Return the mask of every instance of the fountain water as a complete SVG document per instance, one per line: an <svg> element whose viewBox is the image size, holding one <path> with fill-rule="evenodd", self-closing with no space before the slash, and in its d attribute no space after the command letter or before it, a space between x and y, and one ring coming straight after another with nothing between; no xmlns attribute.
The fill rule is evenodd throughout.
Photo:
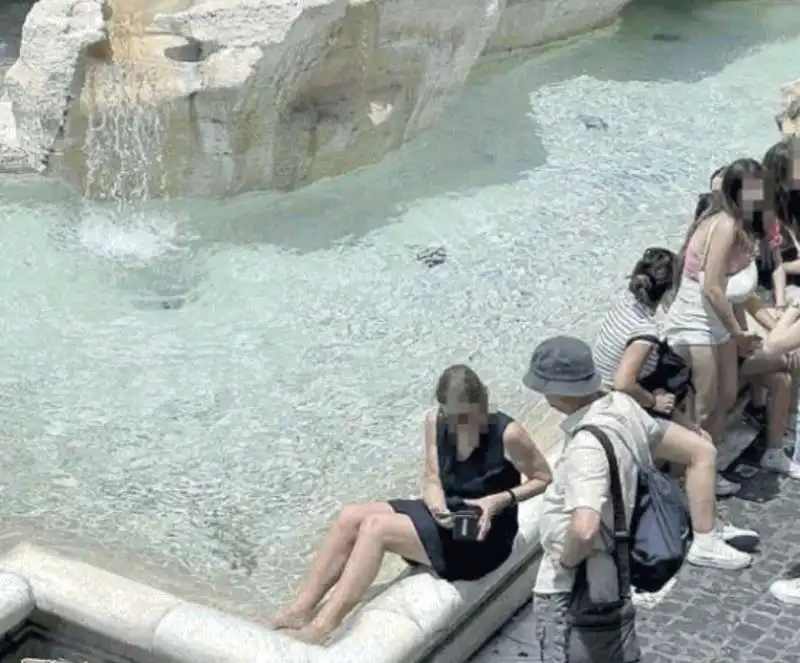
<svg viewBox="0 0 800 663"><path fill-rule="evenodd" d="M489 383L496 399L516 415L528 401L517 378L533 343L556 330L589 336L612 291L620 288L634 251L654 242L675 243L684 231L695 193L707 185L707 173L726 159L762 152L776 136L773 119L780 83L796 77L800 7L779 2L706 3L692 12L641 0L629 9L619 32L557 50L467 90L439 127L372 168L286 196L261 194L223 203L168 201L163 207L129 202L164 187L159 175L133 159L139 147L128 148L113 180L93 179L127 202L105 225L66 240L52 229L73 224L82 202L0 180L0 244L4 310L0 365L0 427L10 439L0 469L7 537L29 537L101 566L240 613L256 616L289 594L318 532L344 501L411 494L418 489L420 412L430 402L435 375L449 362L468 360ZM155 79L117 71L97 52L85 94L95 94L123 136L159 140L158 123L180 121L180 115L144 119L112 114L111 83L122 99L145 99ZM175 267L181 279L198 279L199 297L170 312L120 296L120 283L133 289L153 269L159 291L175 296L159 265ZM421 247L441 247L446 259L430 268L416 260ZM123 64L134 37L116 47L113 67ZM144 268L132 271L117 258L134 253ZM117 146L95 144L94 153L110 160ZM164 230L162 240L150 242L147 223ZM587 128L581 117L602 118L605 128ZM120 226L141 233L119 235Z"/></svg>

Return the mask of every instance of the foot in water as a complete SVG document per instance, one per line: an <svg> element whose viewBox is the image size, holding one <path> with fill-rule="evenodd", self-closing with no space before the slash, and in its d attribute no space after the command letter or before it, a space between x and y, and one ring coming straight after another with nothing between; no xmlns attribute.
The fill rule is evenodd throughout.
<svg viewBox="0 0 800 663"><path fill-rule="evenodd" d="M307 626L311 618L311 614L294 611L290 609L286 609L279 612L275 615L266 619L264 623L268 627L274 630L287 629L296 630L300 630Z"/></svg>

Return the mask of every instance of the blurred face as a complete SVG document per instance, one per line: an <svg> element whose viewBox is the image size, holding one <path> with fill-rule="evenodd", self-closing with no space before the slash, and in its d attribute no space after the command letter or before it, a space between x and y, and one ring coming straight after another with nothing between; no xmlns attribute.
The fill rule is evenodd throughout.
<svg viewBox="0 0 800 663"><path fill-rule="evenodd" d="M460 437L464 436L473 437L481 431L486 424L487 418L487 414L481 405L461 402L451 402L441 406L442 411L447 419L450 429Z"/></svg>
<svg viewBox="0 0 800 663"><path fill-rule="evenodd" d="M546 395L545 397L549 405L558 412L564 414L570 414L575 411L576 408L574 399L562 396Z"/></svg>
<svg viewBox="0 0 800 663"><path fill-rule="evenodd" d="M742 197L742 209L748 211L752 211L756 209L763 210L764 192L763 183L760 179L752 178L748 178L743 181L741 197Z"/></svg>
<svg viewBox="0 0 800 663"><path fill-rule="evenodd" d="M757 234L764 234L765 229L764 222L764 214L765 210L763 182L759 179L753 178L747 178L742 182L741 199L741 206L744 217L752 221Z"/></svg>

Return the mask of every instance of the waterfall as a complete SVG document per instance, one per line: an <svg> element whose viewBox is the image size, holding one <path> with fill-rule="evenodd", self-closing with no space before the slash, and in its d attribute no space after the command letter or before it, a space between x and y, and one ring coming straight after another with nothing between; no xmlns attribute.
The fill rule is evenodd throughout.
<svg viewBox="0 0 800 663"><path fill-rule="evenodd" d="M165 50L182 39L163 35L148 34L147 30L156 12L183 8L187 0L109 0L105 13L107 40L88 52L83 86L73 121L77 120L80 139L73 144L71 154L65 154L65 174L82 187L85 200L78 232L81 244L93 253L112 259L145 263L172 249L182 221L167 211L170 184L169 169L176 167L181 151L169 143L170 122L176 118L176 104L166 104L163 100L181 78L175 75L176 63L165 56Z"/></svg>
<svg viewBox="0 0 800 663"><path fill-rule="evenodd" d="M79 103L79 113L85 128L81 159L84 163L84 191L87 197L122 203L141 201L167 196L169 185L167 174L169 170L165 155L169 153L172 168L179 150L168 151L169 124L176 114L175 104L166 104L164 98L180 98L174 89L182 80L176 70L180 65L164 54L169 48L186 41L176 36L147 34L156 12L180 10L189 4L188 0L109 0L105 11L107 40L89 51L84 82Z"/></svg>

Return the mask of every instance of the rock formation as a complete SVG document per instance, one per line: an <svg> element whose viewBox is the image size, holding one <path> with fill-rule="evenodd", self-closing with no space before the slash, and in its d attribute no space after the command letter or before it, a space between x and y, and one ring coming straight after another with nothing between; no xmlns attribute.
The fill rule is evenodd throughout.
<svg viewBox="0 0 800 663"><path fill-rule="evenodd" d="M225 196L256 189L289 190L372 163L432 125L462 87L480 57L539 45L610 22L628 0L282 0L38 0L25 20L19 57L6 76L0 99L0 170L31 170L56 173L94 197L141 197L165 195Z"/></svg>
<svg viewBox="0 0 800 663"><path fill-rule="evenodd" d="M781 99L780 110L776 118L777 125L781 132L787 136L791 136L800 134L800 79L785 85L781 87Z"/></svg>

